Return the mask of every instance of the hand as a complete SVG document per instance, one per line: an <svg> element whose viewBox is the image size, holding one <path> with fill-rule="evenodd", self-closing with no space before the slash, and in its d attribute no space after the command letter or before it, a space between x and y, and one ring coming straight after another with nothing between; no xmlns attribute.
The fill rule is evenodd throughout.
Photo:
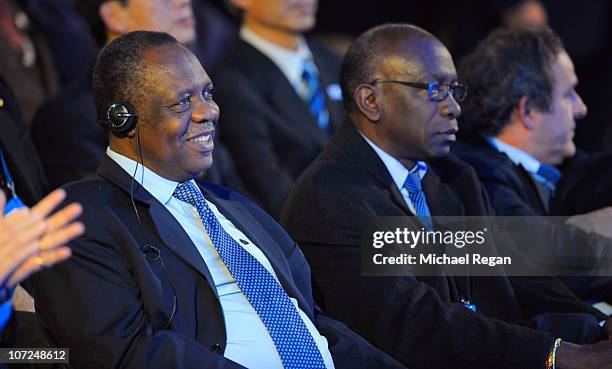
<svg viewBox="0 0 612 369"><path fill-rule="evenodd" d="M84 232L84 226L79 222L71 222L82 213L82 208L79 204L73 203L50 215L53 210L63 201L66 195L64 190L59 189L54 191L30 209L24 208L14 211L6 217L2 215L6 201L4 193L0 190L0 287L12 288L28 276L44 267L48 267L66 259L70 256L71 252L69 248L63 245Z"/></svg>

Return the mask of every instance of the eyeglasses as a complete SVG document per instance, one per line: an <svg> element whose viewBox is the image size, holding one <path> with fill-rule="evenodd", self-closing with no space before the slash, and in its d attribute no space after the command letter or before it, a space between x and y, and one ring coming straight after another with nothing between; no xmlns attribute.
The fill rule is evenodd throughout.
<svg viewBox="0 0 612 369"><path fill-rule="evenodd" d="M422 83L393 80L375 79L369 84L373 85L379 83L395 83L404 85L410 87L427 90L429 100L436 102L440 102L446 99L450 93L452 93L454 100L458 102L464 101L467 94L467 86L458 82L449 83L443 82L436 82Z"/></svg>

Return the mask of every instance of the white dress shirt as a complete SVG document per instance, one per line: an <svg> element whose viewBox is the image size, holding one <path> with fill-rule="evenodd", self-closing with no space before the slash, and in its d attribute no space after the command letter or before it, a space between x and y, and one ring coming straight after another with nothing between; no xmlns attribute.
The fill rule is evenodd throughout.
<svg viewBox="0 0 612 369"><path fill-rule="evenodd" d="M411 212L416 215L415 207L409 196L409 192L404 186L408 175L417 171L421 180L422 181L427 172L427 167L426 163L422 161L418 161L412 169L408 170L399 160L387 153L375 144L359 131L359 133L363 138L373 149L382 161L390 174L393 180L403 197ZM425 201L427 202L426 196Z"/></svg>
<svg viewBox="0 0 612 369"><path fill-rule="evenodd" d="M243 25L240 30L240 38L268 57L280 70L301 98L306 99L308 92L308 87L305 83L302 77L304 69L304 61L313 59L312 53L303 37L299 37L297 50L286 49L269 41L255 33L248 26Z"/></svg>
<svg viewBox="0 0 612 369"><path fill-rule="evenodd" d="M218 294L224 317L227 339L224 357L251 369L266 369L283 368L282 362L271 337L262 321L244 295L220 257L207 233L196 208L174 197L173 193L179 183L163 178L147 168L128 158L109 149L105 153L120 166L164 206L181 225L200 253L212 276L213 282ZM276 274L264 253L242 232L216 208L214 204L205 200L225 231L241 246L261 263L278 282ZM290 298L314 340L328 369L333 369L334 366L326 338L320 334L310 319L299 307L295 298ZM192 179L195 188L199 189ZM249 242L244 244L241 240Z"/></svg>

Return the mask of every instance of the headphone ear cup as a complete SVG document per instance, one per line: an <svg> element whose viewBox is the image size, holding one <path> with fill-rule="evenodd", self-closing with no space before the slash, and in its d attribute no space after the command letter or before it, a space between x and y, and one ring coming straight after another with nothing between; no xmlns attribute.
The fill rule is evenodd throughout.
<svg viewBox="0 0 612 369"><path fill-rule="evenodd" d="M106 119L106 125L115 136L122 137L135 128L138 118L132 105L126 101L122 101L120 102L111 104L107 110Z"/></svg>

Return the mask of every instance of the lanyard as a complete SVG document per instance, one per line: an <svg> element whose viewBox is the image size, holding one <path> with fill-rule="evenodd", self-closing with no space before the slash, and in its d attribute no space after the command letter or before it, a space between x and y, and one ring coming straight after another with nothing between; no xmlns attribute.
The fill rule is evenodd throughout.
<svg viewBox="0 0 612 369"><path fill-rule="evenodd" d="M0 159L2 162L3 170L5 175L6 181L7 186L11 192L12 196L13 197L17 197L15 190L15 186L7 166L2 150L0 150Z"/></svg>
<svg viewBox="0 0 612 369"><path fill-rule="evenodd" d="M7 215L14 210L18 209L26 206L17 195L15 189L15 185L13 181L7 166L2 150L0 150L0 161L2 162L3 170L5 175L6 181L7 186L11 192L11 197L5 206L4 211L4 215Z"/></svg>

